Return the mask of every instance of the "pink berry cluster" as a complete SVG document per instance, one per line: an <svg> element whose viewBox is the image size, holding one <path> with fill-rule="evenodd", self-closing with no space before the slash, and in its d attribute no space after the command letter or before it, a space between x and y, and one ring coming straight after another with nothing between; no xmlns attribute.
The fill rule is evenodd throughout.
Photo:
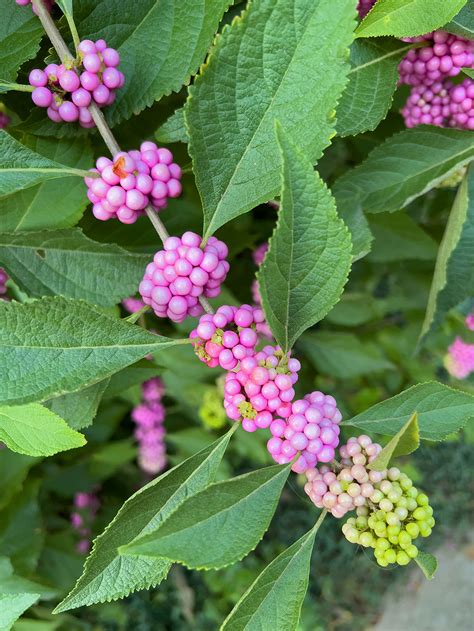
<svg viewBox="0 0 474 631"><path fill-rule="evenodd" d="M85 182L88 188L88 198L93 204L93 213L96 218L104 221L114 218L126 224L132 224L145 213L145 209L150 203L157 212L166 207L168 198L180 196L182 189L180 180L182 172L178 164L174 163L172 154L167 148L158 148L154 142L146 141L141 144L140 149L116 154L113 161L106 157L100 157L96 162L96 168L90 171L100 176L85 177Z"/></svg>
<svg viewBox="0 0 474 631"><path fill-rule="evenodd" d="M9 277L5 270L2 268L0 268L0 299L3 300L8 300L6 283Z"/></svg>
<svg viewBox="0 0 474 631"><path fill-rule="evenodd" d="M320 508L326 508L335 518L341 518L349 511L367 504L367 499L374 495L375 490L374 485L382 481L387 474L379 471L369 471L365 466L379 454L382 448L377 443L373 443L370 437L363 435L350 438L347 444L340 447L343 468L338 472L333 471L327 466L322 466L319 470L315 468L307 469L306 474L307 482L304 487L307 494L316 506Z"/></svg>
<svg viewBox="0 0 474 631"><path fill-rule="evenodd" d="M342 416L336 405L334 398L319 391L315 391L292 403L290 416L286 419L280 418L273 420L270 426L270 431L272 435L267 444L268 450L276 462L282 464L290 462L299 451L300 456L293 465L292 470L297 473L303 473L310 468L314 468L318 462L326 463L334 460L336 449L339 443L340 423Z"/></svg>
<svg viewBox="0 0 474 631"><path fill-rule="evenodd" d="M166 467L166 448L164 440L165 432L164 422L165 416L165 409L161 401L164 391L163 384L159 378L152 378L142 384L142 402L132 410L131 416L136 425L135 436L139 446L139 453L138 462L141 469L149 475L155 475Z"/></svg>
<svg viewBox="0 0 474 631"><path fill-rule="evenodd" d="M408 41L424 41L429 45L410 50L399 64L399 72L400 82L411 86L424 85L431 85L445 78L457 76L463 68L474 66L474 42L443 31L436 31L418 38L412 38Z"/></svg>
<svg viewBox="0 0 474 631"><path fill-rule="evenodd" d="M376 1L377 0L359 0L357 8L358 14L359 12L359 17L362 19L369 13Z"/></svg>
<svg viewBox="0 0 474 631"><path fill-rule="evenodd" d="M407 102L401 112L405 121L405 125L409 128L422 124L428 124L443 127L453 127L470 130L474 130L474 81L467 77L462 84L455 85L449 80L440 81L428 86L423 84L413 87Z"/></svg>
<svg viewBox="0 0 474 631"><path fill-rule="evenodd" d="M0 129L4 129L7 128L11 121L11 118L4 112L0 110Z"/></svg>
<svg viewBox="0 0 474 631"><path fill-rule="evenodd" d="M187 231L181 237L171 236L164 241L164 250L157 251L153 260L146 268L145 275L139 286L139 291L146 305L151 305L157 317L167 317L176 322L181 322L188 316L199 316L203 311L198 299L201 295L210 299L219 295L222 283L225 279L230 266L226 259L228 252L227 245L212 236L202 248L202 238L195 233Z"/></svg>
<svg viewBox="0 0 474 631"><path fill-rule="evenodd" d="M74 497L74 510L71 514L70 520L73 528L79 535L80 539L76 545L76 550L81 554L87 554L91 547L91 526L95 518L100 505L100 501L95 493L77 492Z"/></svg>
<svg viewBox="0 0 474 631"><path fill-rule="evenodd" d="M88 40L83 40L79 45L79 64L76 70L73 63L68 66L64 64L48 64L44 70L34 68L29 75L29 84L35 88L32 93L32 100L38 107L47 108L47 116L54 122L78 122L82 127L89 128L95 125L88 108L91 103L95 103L100 107L111 105L115 99L115 90L121 88L126 80L123 74L117 67L120 62L119 53L114 49L108 47L106 41L102 39L95 42Z"/></svg>
<svg viewBox="0 0 474 631"><path fill-rule="evenodd" d="M455 341L448 347L448 354L445 358L444 363L446 368L451 375L457 379L464 379L474 372L474 344L469 344L463 341L460 337L456 337Z"/></svg>
<svg viewBox="0 0 474 631"><path fill-rule="evenodd" d="M190 335L197 357L210 367L220 366L226 370L233 370L243 358L254 356L258 338L258 325L264 323L264 315L262 309L243 304L239 308L231 306L222 306L218 308L215 314L206 314L201 317L197 326Z"/></svg>
<svg viewBox="0 0 474 631"><path fill-rule="evenodd" d="M15 0L17 5L22 6L26 6L30 4L31 4L31 0ZM50 11L54 2L54 0L43 0L46 9ZM36 13L36 9L34 5L33 4L32 8L35 13Z"/></svg>
<svg viewBox="0 0 474 631"><path fill-rule="evenodd" d="M472 312L466 317L465 322L466 326L469 330L474 331L474 312Z"/></svg>
<svg viewBox="0 0 474 631"><path fill-rule="evenodd" d="M288 418L291 413L291 403L296 395L293 386L298 378L298 372L301 366L298 360L290 357L278 347L267 346L253 356L242 359L237 372L228 372L225 379L224 398L224 407L229 418L236 421L242 421L242 426L245 431L251 432L270 427L275 414L283 418Z"/></svg>

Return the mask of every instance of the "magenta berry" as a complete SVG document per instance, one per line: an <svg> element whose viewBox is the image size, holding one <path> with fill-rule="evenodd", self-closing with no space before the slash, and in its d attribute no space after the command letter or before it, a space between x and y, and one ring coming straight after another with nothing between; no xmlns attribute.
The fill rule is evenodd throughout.
<svg viewBox="0 0 474 631"><path fill-rule="evenodd" d="M233 370L243 358L253 356L258 341L257 326L265 320L262 310L248 305L242 305L241 307L221 306L214 315L206 314L201 317L197 327L190 334L197 357L210 367L220 366L226 370Z"/></svg>
<svg viewBox="0 0 474 631"><path fill-rule="evenodd" d="M267 447L275 461L281 464L290 462L299 451L300 456L293 466L293 471L301 474L309 468L316 466L318 462L325 463L333 461L335 456L335 450L339 443L340 423L342 416L336 405L336 401L332 396L316 391L307 395L301 400L297 400L292 403L290 416L286 419L276 418L269 427L273 437L268 441Z"/></svg>
<svg viewBox="0 0 474 631"><path fill-rule="evenodd" d="M181 193L181 184L179 180L181 176L181 168L176 164L172 162L173 157L170 151L159 148L152 142L143 142L140 151L121 152L114 157L114 161L104 157L97 159L96 168L91 171L101 174L99 178L85 178L89 199L93 204L93 215L102 221L117 217L122 223L134 223L144 212L145 207L150 204L158 211L166 206L168 198L175 197ZM173 176L169 175L166 182L155 178L157 166L163 166L169 174L172 170ZM159 197L155 197L157 184L160 188ZM150 164L155 165L151 169Z"/></svg>
<svg viewBox="0 0 474 631"><path fill-rule="evenodd" d="M74 122L78 121L81 126L87 128L95 126L93 120L87 109L93 100L100 108L111 104L115 99L115 90L123 86L125 79L123 74L116 68L120 59L116 50L106 47L106 43L102 39L95 43L90 40L84 40L79 45L79 61L74 65L68 66L53 64L49 64L44 70L34 69L30 72L29 82L35 89L32 94L32 100L39 107L48 108L47 113L50 119L56 122ZM176 186L172 184L172 190L176 191Z"/></svg>
<svg viewBox="0 0 474 631"><path fill-rule="evenodd" d="M31 0L15 0L16 4L20 6L26 6L30 4L31 4ZM54 0L43 0L45 6L48 11L50 11L54 2ZM34 5L32 7L34 13L36 13L36 9Z"/></svg>
<svg viewBox="0 0 474 631"><path fill-rule="evenodd" d="M7 273L4 269L0 267L0 300L9 300L7 295L6 295L8 290L7 289L6 282L8 281L9 277Z"/></svg>
<svg viewBox="0 0 474 631"><path fill-rule="evenodd" d="M359 0L357 8L358 13L360 18L363 19L372 8L376 1L377 0Z"/></svg>
<svg viewBox="0 0 474 631"><path fill-rule="evenodd" d="M100 502L96 493L77 492L74 497L74 511L71 513L70 520L72 527L77 533L80 538L76 545L76 549L79 554L86 554L90 551L91 545L91 527L95 519L98 510L100 506Z"/></svg>
<svg viewBox="0 0 474 631"><path fill-rule="evenodd" d="M297 381L300 362L286 354L278 347L266 346L263 350L252 356L241 359L239 371L227 373L224 391L224 407L229 418L236 421L242 421L242 427L247 431L252 432L260 428L269 428L275 416L287 418L291 415L291 404L295 395L293 385Z"/></svg>
<svg viewBox="0 0 474 631"><path fill-rule="evenodd" d="M181 237L168 237L164 244L164 250L157 251L152 262L147 266L144 277L139 287L139 291L145 303L151 306L158 317L167 317L176 322L181 322L188 316L198 316L203 312L198 300L201 295L210 298L219 295L221 285L225 278L230 267L226 259L228 252L227 246L214 237L210 238L202 250L201 248L202 240L200 236L192 232L186 232Z"/></svg>
<svg viewBox="0 0 474 631"><path fill-rule="evenodd" d="M457 379L464 379L474 372L474 344L467 344L458 336L448 349L448 354L445 359L444 362L446 368L451 375Z"/></svg>
<svg viewBox="0 0 474 631"><path fill-rule="evenodd" d="M408 41L428 41L428 46L410 50L399 65L400 82L413 86L422 85L428 86L445 78L458 75L463 67L474 67L474 42L447 33L443 31L437 31L419 38L413 38Z"/></svg>
<svg viewBox="0 0 474 631"><path fill-rule="evenodd" d="M136 424L135 437L139 445L139 455L138 462L141 469L147 474L155 475L166 467L166 448L164 440L165 432L164 424L165 414L165 409L161 401L164 391L163 384L159 378L152 378L142 384L142 402L132 410L131 417Z"/></svg>

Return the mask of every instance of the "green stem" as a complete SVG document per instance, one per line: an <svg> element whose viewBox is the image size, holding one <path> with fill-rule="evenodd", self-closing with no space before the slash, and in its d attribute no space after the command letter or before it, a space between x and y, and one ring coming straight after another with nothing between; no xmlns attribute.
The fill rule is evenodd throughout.
<svg viewBox="0 0 474 631"><path fill-rule="evenodd" d="M75 50L77 55L79 54L79 50L80 38L74 21L73 16L66 12L65 15L73 40Z"/></svg>
<svg viewBox="0 0 474 631"><path fill-rule="evenodd" d="M7 91L12 91L27 92L31 93L35 89L33 86L15 83L13 82L8 82L0 81L0 88L3 87L7 88Z"/></svg>
<svg viewBox="0 0 474 631"><path fill-rule="evenodd" d="M313 528L316 534L325 518L327 516L328 512L325 508L321 513Z"/></svg>

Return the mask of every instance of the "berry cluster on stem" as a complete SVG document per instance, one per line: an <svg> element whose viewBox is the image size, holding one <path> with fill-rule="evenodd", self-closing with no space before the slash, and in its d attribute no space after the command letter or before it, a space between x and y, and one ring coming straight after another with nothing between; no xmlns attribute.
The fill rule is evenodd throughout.
<svg viewBox="0 0 474 631"><path fill-rule="evenodd" d="M73 528L78 534L80 538L76 545L76 549L79 554L86 554L90 551L91 545L91 527L95 519L98 510L100 506L100 502L96 493L79 492L74 495L74 509L70 517L71 524Z"/></svg>
<svg viewBox="0 0 474 631"><path fill-rule="evenodd" d="M156 377L142 383L142 402L132 410L131 417L137 426L134 434L139 446L138 464L143 471L150 475L155 475L164 469L166 465L166 448L164 440L165 434L164 422L165 418L165 409L161 401L164 393L164 387L162 381Z"/></svg>

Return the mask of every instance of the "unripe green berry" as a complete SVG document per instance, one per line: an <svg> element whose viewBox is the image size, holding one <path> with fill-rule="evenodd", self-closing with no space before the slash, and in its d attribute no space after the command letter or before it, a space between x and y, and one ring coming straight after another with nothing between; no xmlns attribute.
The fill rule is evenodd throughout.
<svg viewBox="0 0 474 631"><path fill-rule="evenodd" d="M400 546L411 545L412 541L412 539L408 532L404 530L400 532L399 537L399 542Z"/></svg>
<svg viewBox="0 0 474 631"><path fill-rule="evenodd" d="M415 499L413 498L407 498L407 509L411 512L417 509L417 503Z"/></svg>
<svg viewBox="0 0 474 631"><path fill-rule="evenodd" d="M396 503L400 498L402 494L402 491L397 489L392 488L392 490L388 493L387 497L392 503Z"/></svg>
<svg viewBox="0 0 474 631"><path fill-rule="evenodd" d="M421 507L419 507L415 509L413 513L413 517L417 520L424 520L428 518L429 517L426 513L425 509Z"/></svg>
<svg viewBox="0 0 474 631"><path fill-rule="evenodd" d="M378 564L382 567L386 567L389 565L388 561L386 561L384 557L381 556L376 559Z"/></svg>
<svg viewBox="0 0 474 631"><path fill-rule="evenodd" d="M376 518L374 516L370 516L367 521L368 528L375 529L375 525L377 522Z"/></svg>
<svg viewBox="0 0 474 631"><path fill-rule="evenodd" d="M409 535L414 539L418 537L420 532L419 526L416 523L412 522L405 525L405 528Z"/></svg>
<svg viewBox="0 0 474 631"><path fill-rule="evenodd" d="M410 489L413 485L413 483L410 478L407 477L409 476L404 476L403 478L402 476L399 482L402 489L406 491Z"/></svg>
<svg viewBox="0 0 474 631"><path fill-rule="evenodd" d="M380 490L386 495L389 493L392 488L392 484L391 482L387 480L383 480L380 484Z"/></svg>
<svg viewBox="0 0 474 631"><path fill-rule="evenodd" d="M394 513L396 514L400 521L402 521L406 519L408 515L408 510L405 508L396 506Z"/></svg>
<svg viewBox="0 0 474 631"><path fill-rule="evenodd" d="M416 487L412 487L406 491L406 493L407 497L416 499L418 495L418 490Z"/></svg>
<svg viewBox="0 0 474 631"><path fill-rule="evenodd" d="M367 527L368 523L368 522L367 518L363 516L359 516L356 520L356 527L359 529L364 529Z"/></svg>
<svg viewBox="0 0 474 631"><path fill-rule="evenodd" d="M433 517L429 517L431 518L428 518L427 523L428 524L431 529L435 524L436 523L434 518Z"/></svg>
<svg viewBox="0 0 474 631"><path fill-rule="evenodd" d="M357 515L360 516L368 516L369 514L369 508L366 506L359 506L361 507L357 507L356 512Z"/></svg>
<svg viewBox="0 0 474 631"><path fill-rule="evenodd" d="M376 489L369 499L375 504L377 504L384 498L384 494L378 489Z"/></svg>
<svg viewBox="0 0 474 631"><path fill-rule="evenodd" d="M386 516L386 523L391 526L395 526L400 525L400 520L395 512L388 512Z"/></svg>
<svg viewBox="0 0 474 631"><path fill-rule="evenodd" d="M413 559L417 557L418 555L418 548L414 545L412 544L406 548L405 551L409 557Z"/></svg>
<svg viewBox="0 0 474 631"><path fill-rule="evenodd" d="M396 536L400 533L401 529L400 525L391 525L387 527L387 532L389 536Z"/></svg>
<svg viewBox="0 0 474 631"><path fill-rule="evenodd" d="M402 496L396 503L397 507L402 508L407 508L408 502L407 498L406 498Z"/></svg>
<svg viewBox="0 0 474 631"><path fill-rule="evenodd" d="M420 493L417 497L416 499L419 506L428 506L429 502L429 499L427 495L422 493Z"/></svg>
<svg viewBox="0 0 474 631"><path fill-rule="evenodd" d="M390 548L385 551L383 559L384 558L387 562L388 563L395 563L397 560L397 554L394 549Z"/></svg>
<svg viewBox="0 0 474 631"><path fill-rule="evenodd" d="M407 553L403 551L399 551L396 556L396 560L397 564L402 566L406 565L410 562L410 558Z"/></svg>
<svg viewBox="0 0 474 631"><path fill-rule="evenodd" d="M391 544L396 545L399 543L399 539L398 535L392 535L388 537L388 539Z"/></svg>
<svg viewBox="0 0 474 631"><path fill-rule="evenodd" d="M393 481L396 480L398 480L400 477L401 473L399 469L395 467L393 467L388 470L388 478Z"/></svg>
<svg viewBox="0 0 474 631"><path fill-rule="evenodd" d="M387 539L383 538L378 538L375 545L376 545L376 549L383 551L384 551L390 548L390 545Z"/></svg>
<svg viewBox="0 0 474 631"><path fill-rule="evenodd" d="M387 513L393 510L393 505L391 501L385 498L386 499L381 500L381 502L379 504L381 510Z"/></svg>
<svg viewBox="0 0 474 631"><path fill-rule="evenodd" d="M373 535L369 532L364 532L360 534L359 539L359 544L360 544L365 547L369 547L372 545L373 541Z"/></svg>

